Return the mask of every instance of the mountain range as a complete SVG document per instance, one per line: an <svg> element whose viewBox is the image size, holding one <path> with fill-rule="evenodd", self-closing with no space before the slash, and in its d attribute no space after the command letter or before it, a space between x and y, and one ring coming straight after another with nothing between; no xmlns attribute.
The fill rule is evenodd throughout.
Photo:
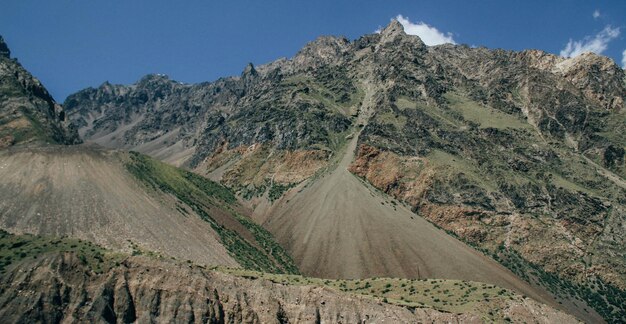
<svg viewBox="0 0 626 324"><path fill-rule="evenodd" d="M32 261L10 262L1 280L7 288L17 282L32 288L59 289L51 278L35 279L47 268L69 289L111 305L112 315L101 306L95 313L73 296L54 316L127 321L161 316L161 320L177 318L168 309L185 297L172 293L167 305L149 308L150 289L167 284L136 273L162 267L216 281L210 309L223 302L249 313L232 321L266 321L255 302L236 307L214 295L253 293L262 299L281 291L270 311L278 322L329 318L343 314L347 323L376 311L376 318L452 320L436 312L452 312L458 321L499 320L617 322L626 320L626 206L625 121L626 74L612 59L589 53L570 59L535 50L516 52L447 44L429 47L395 21L379 32L353 40L325 35L306 45L294 57L259 66L247 65L241 75L198 84L183 84L162 75L148 75L132 85L103 84L71 95L59 106L41 84L16 61L0 39L0 197L0 224L12 241L27 235L65 237L99 245L105 255L135 254L97 271L77 264L84 250L52 251ZM295 278L310 287L326 287L320 298L333 300L331 309L308 305L304 313L294 312ZM486 295L472 310L450 307L469 304L467 297L454 301L452 289L438 290L436 286L452 287L475 282L486 283L480 288ZM437 294L419 304L427 314L415 311L415 291L404 287L425 280ZM403 278L410 281L396 288L397 279L385 279L385 289L358 291L358 285L374 278ZM499 301L488 293L486 285L503 288L522 304ZM54 312L34 313L6 301L0 311L19 309L25 322ZM106 278L131 277L143 287L124 288L120 280ZM121 294L134 301L133 311L115 304ZM72 268L96 276L67 280ZM381 309L370 305L371 298L385 298ZM290 283L281 289L272 281ZM54 308L53 299L39 299ZM257 272L239 274L233 268Z"/></svg>

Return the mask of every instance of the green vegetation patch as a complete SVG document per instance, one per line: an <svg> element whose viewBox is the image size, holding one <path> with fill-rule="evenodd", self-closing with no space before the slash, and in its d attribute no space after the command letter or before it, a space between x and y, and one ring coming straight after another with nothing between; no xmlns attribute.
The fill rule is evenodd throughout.
<svg viewBox="0 0 626 324"><path fill-rule="evenodd" d="M443 166L447 166L450 168L449 173L456 175L459 173L463 174L481 187L489 191L496 191L497 187L494 183L495 179L491 179L483 174L479 168L471 160L442 151L443 150L434 149L427 155L427 159L435 165Z"/></svg>
<svg viewBox="0 0 626 324"><path fill-rule="evenodd" d="M381 124L389 124L394 126L398 130L402 130L406 124L408 118L402 114L394 113L391 109L375 116L377 122Z"/></svg>
<svg viewBox="0 0 626 324"><path fill-rule="evenodd" d="M255 223L250 219L235 212L236 219L247 228L254 236L256 241L263 249L267 253L281 266L282 270L273 272L291 274L299 274L299 271L290 255L275 241L271 233L270 233L261 226Z"/></svg>
<svg viewBox="0 0 626 324"><path fill-rule="evenodd" d="M531 128L529 124L517 117L503 112L487 106L482 105L457 93L449 92L443 95L448 100L449 106L451 109L461 114L465 120L479 124L483 128Z"/></svg>
<svg viewBox="0 0 626 324"><path fill-rule="evenodd" d="M263 279L286 285L303 285L324 286L344 292L376 298L384 302L410 308L431 308L441 311L455 313L473 313L481 316L488 321L501 321L505 318L504 310L508 302L512 300L521 301L526 298L511 291L494 285L484 283L455 280L429 279L374 278L355 280L332 280L291 275L272 274L229 268L217 268L217 270L223 272L250 279Z"/></svg>
<svg viewBox="0 0 626 324"><path fill-rule="evenodd" d="M449 109L445 110L434 104L429 104L423 100L412 99L407 97L401 96L396 99L394 103L397 108L405 115L411 110L418 110L423 112L432 118L438 121L443 125L456 129L462 125L462 115L456 111Z"/></svg>
<svg viewBox="0 0 626 324"><path fill-rule="evenodd" d="M192 209L218 233L222 242L232 257L243 267L247 269L276 273L298 273L297 268L286 252L274 240L271 234L247 218L237 213L233 208L236 203L236 199L233 193L226 187L187 171L171 166L135 152L130 152L130 158L126 165L128 171L152 189L172 195ZM237 231L226 227L215 220L210 214L216 208L225 211L244 226L255 237L258 248L252 243L243 238Z"/></svg>
<svg viewBox="0 0 626 324"><path fill-rule="evenodd" d="M280 198L285 192L294 187L298 184L296 183L281 184L279 183L273 183L270 188L268 195L269 200L272 202Z"/></svg>
<svg viewBox="0 0 626 324"><path fill-rule="evenodd" d="M521 278L529 282L543 286L559 298L569 298L573 300L580 300L585 302L599 314L609 323L622 323L626 322L626 292L596 277L589 277L586 282L582 284L576 283L561 277L556 274L547 272L541 267L526 260L514 250L508 249L501 245L496 253L493 255L494 259L504 265ZM585 308L584 311L590 311Z"/></svg>
<svg viewBox="0 0 626 324"><path fill-rule="evenodd" d="M227 188L207 179L196 174L191 172L181 172L184 178L206 194L210 196L214 197L223 201L230 204L235 204L237 200L234 194Z"/></svg>
<svg viewBox="0 0 626 324"><path fill-rule="evenodd" d="M44 255L54 253L72 252L77 254L80 260L93 271L99 274L105 272L124 258L124 255L110 252L95 244L77 239L44 237L27 234L21 235L14 235L0 230L0 272L5 272L7 268L14 264L29 258L36 259Z"/></svg>

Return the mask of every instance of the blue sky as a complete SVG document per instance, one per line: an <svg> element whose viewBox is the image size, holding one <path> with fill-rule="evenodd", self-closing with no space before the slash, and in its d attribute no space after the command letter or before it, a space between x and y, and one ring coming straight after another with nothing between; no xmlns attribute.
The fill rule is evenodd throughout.
<svg viewBox="0 0 626 324"><path fill-rule="evenodd" d="M97 86L107 80L114 83L133 83L147 73L164 73L176 80L189 83L214 80L219 77L239 74L247 63L263 64L281 57L291 57L305 44L320 35L343 35L351 39L373 32L400 14L411 29L433 42L450 41L462 44L517 50L530 48L541 49L555 54L574 55L585 50L597 51L612 58L621 65L626 46L626 1L396 1L297 1L293 0L275 1L176 1L68 0L48 1L26 0L0 0L0 33L10 46L13 56L42 81L57 100L61 101L69 94L89 86Z"/></svg>

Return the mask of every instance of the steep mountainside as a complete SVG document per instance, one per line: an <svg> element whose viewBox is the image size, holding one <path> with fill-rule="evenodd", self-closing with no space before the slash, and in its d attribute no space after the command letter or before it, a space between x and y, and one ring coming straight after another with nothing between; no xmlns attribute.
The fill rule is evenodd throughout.
<svg viewBox="0 0 626 324"><path fill-rule="evenodd" d="M55 103L44 87L15 61L9 58L9 49L0 37L0 117L0 128L5 140L0 155L0 227L11 232L73 237L94 242L113 249L135 252L145 250L171 257L207 265L241 266L248 269L285 273L299 273L291 259L267 231L249 219L249 211L238 203L231 190L195 174L181 170L135 152L112 151L93 146L82 145L64 146L54 144L75 144L80 142L76 129L67 126L63 109Z"/></svg>
<svg viewBox="0 0 626 324"><path fill-rule="evenodd" d="M80 142L76 129L69 126L63 108L57 104L40 82L22 67L15 59L11 59L8 46L0 35L0 148L11 146L16 144L32 142L66 144L74 144Z"/></svg>
<svg viewBox="0 0 626 324"><path fill-rule="evenodd" d="M76 132L66 125L63 112L33 77L20 84L29 91L14 91L18 87L3 87L1 96L9 99L0 112L12 118L5 128L9 147L0 150L0 227L19 236L0 231L0 315L10 322L109 322L180 321L191 322L390 321L394 322L461 321L575 322L575 317L596 323L601 318L583 301L567 296L555 296L524 281L492 260L438 229L347 171L370 120L376 117L381 86L370 70L352 76L347 69L324 69L353 45L343 39L323 38L303 50L296 58L257 69L249 65L240 78L221 80L211 85L183 86L154 75L143 80L146 85L129 87L106 85L117 104L73 105L74 119L82 125L81 134L107 146L136 148L168 161L194 167L197 172L221 179L241 194L243 205L230 189L191 172L160 162L140 153L107 149L90 145L41 145L78 143ZM270 233L249 218L250 211L245 205L255 206L255 217L275 232L307 273L337 277L383 275L468 279L488 282L433 279L402 279L328 280L297 276L298 268ZM190 95L224 104L207 119L184 114L184 123L169 98L188 99ZM280 65L294 78L280 86L270 74ZM358 251L351 231L370 244ZM3 81L29 73L0 71ZM335 247L327 260L318 258L329 242ZM302 97L292 94L294 83L305 85ZM284 231L292 226L306 232L304 243L296 230ZM8 56L8 48L1 42L0 54ZM224 97L220 96L220 83L229 89ZM206 265L237 267L207 270ZM298 255L304 244L315 248ZM201 94L213 86L214 97ZM319 260L319 273L309 262ZM207 112L202 106L194 108L200 115ZM297 184L301 195L295 190L282 194ZM315 208L321 201L331 208ZM172 91L159 91L169 84ZM305 73L316 74L313 81Z"/></svg>
<svg viewBox="0 0 626 324"><path fill-rule="evenodd" d="M575 323L573 317L500 288L477 283L449 282L442 280L422 281L378 279L361 282L340 281L336 282L316 280L297 276L274 275L233 269L209 270L203 267L150 257L113 254L94 245L75 240L9 235L0 232L0 288L0 315L5 321L17 323L48 322L90 322L128 323L132 322L235 323L345 322L350 323L375 322L449 322L480 323L484 321L503 321L543 323ZM444 289L451 294L458 294L454 303L446 303L428 296L428 291L433 291L433 296L440 296L436 289ZM371 296L370 289L381 294L384 298Z"/></svg>
<svg viewBox="0 0 626 324"><path fill-rule="evenodd" d="M416 250L414 246L427 246L421 231L430 231L420 216L496 259L521 277L569 300L584 299L607 319L625 319L626 257L626 166L624 160L626 121L626 75L611 59L588 53L569 60L536 50L517 52L449 45L426 47L418 37L406 35L396 20L379 34L367 35L351 42L341 37L322 37L307 45L291 60L282 59L256 68L249 64L240 77L224 78L211 83L184 85L157 75L149 76L130 86L104 84L96 89L87 89L70 96L64 104L71 119L79 125L83 138L109 146L135 149L171 163L182 165L231 187L255 212L255 219L269 229L291 254L304 273L346 278L379 274L415 276L420 259L434 253ZM380 196L345 172L346 168L379 190L406 204L417 215L409 214L396 200ZM426 271L430 276L445 275L440 271ZM436 263L427 258L422 262L434 268ZM364 248L362 242L382 242Z"/></svg>
<svg viewBox="0 0 626 324"><path fill-rule="evenodd" d="M238 205L234 196L228 189L189 172L180 170L136 153L126 153L82 146L50 146L42 148L13 148L0 151L0 227L11 232L74 237L104 245L111 248L128 251L144 249L183 260L192 260L201 264L237 266L263 271L297 273L290 259L267 232L243 215L247 211Z"/></svg>

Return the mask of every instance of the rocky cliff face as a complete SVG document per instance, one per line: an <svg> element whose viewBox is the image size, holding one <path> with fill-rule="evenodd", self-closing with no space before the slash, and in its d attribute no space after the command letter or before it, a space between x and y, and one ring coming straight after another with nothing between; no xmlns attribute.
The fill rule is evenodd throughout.
<svg viewBox="0 0 626 324"><path fill-rule="evenodd" d="M252 277L244 278L192 266L140 257L127 258L106 272L96 274L74 253L47 255L25 261L0 276L0 314L4 320L17 323L40 322L79 322L90 321L116 323L147 322L224 323L285 323L302 322L307 323L338 322L352 323L373 322L448 322L481 323L481 316L470 311L458 314L448 313L429 308L407 308L386 303L374 298L339 292L328 288L308 285L286 285ZM527 299L520 301L516 299L504 307L503 314L510 320L543 323L559 322L564 323L577 322L572 317Z"/></svg>
<svg viewBox="0 0 626 324"><path fill-rule="evenodd" d="M193 85L184 85L159 75L148 76L132 86L111 85L107 83L96 89L88 89L68 97L65 104L75 123L80 126L82 136L107 146L132 148L158 155L163 151L172 150L163 154L165 159L176 156L175 162L195 167L218 148L227 143L228 150L257 143L270 143L278 148L291 150L318 146L320 150L332 146L330 135L344 132L348 128L349 120L338 111L329 111L317 100L305 100L301 98L293 98L293 85L313 81L284 78L279 67L263 74L258 72L250 65L240 77L222 79L212 83ZM329 98L331 102L350 99L350 85L346 85L347 89L343 98ZM311 89L302 89L307 93Z"/></svg>
<svg viewBox="0 0 626 324"><path fill-rule="evenodd" d="M11 59L9 48L0 35L0 148L11 146L16 144L34 142L41 142L63 144L75 144L80 142L76 129L70 126L66 118L64 109L55 102L43 85L20 65L16 59Z"/></svg>
<svg viewBox="0 0 626 324"><path fill-rule="evenodd" d="M408 204L414 212L494 257L520 275L560 294L573 289L582 298L590 302L608 319L624 317L623 292L626 287L626 242L623 234L626 224L626 167L624 162L626 78L623 70L609 59L590 53L569 60L536 50L517 52L454 45L426 46L418 37L406 35L396 21L378 34L366 35L352 42L340 37L322 37L306 46L294 58L256 67L248 66L240 77L225 78L211 83L184 86L160 76L148 76L132 86L104 85L96 89L87 89L69 97L65 104L71 119L79 123L84 138L112 146L138 149L170 162L181 163L230 186L259 210L258 220L269 223L283 205L273 203L287 190L302 181L313 182L344 155L347 142L355 135L359 145L351 171L381 190ZM296 244L292 237L284 237L283 244Z"/></svg>

